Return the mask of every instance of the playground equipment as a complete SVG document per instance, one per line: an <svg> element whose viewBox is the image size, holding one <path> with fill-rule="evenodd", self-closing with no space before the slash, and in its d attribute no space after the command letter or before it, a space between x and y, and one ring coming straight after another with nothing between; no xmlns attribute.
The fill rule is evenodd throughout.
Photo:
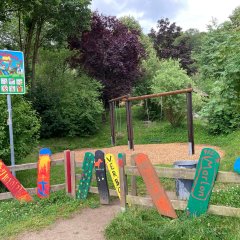
<svg viewBox="0 0 240 240"><path fill-rule="evenodd" d="M109 102L110 113L111 135L111 140L113 147L116 143L115 124L115 116L114 112L116 104L116 102L121 100L125 102L126 112L127 127L128 139L128 143L129 149L134 150L134 140L133 129L132 118L131 103L132 101L143 100L152 98L156 98L166 96L170 96L180 94L186 94L187 104L187 117L188 135L189 151L189 155L191 155L195 153L194 146L194 136L193 121L192 100L192 95L193 89L191 88L186 88L188 89L183 89L169 92L165 92L161 93L146 95L134 97L130 97L130 95L127 95L112 99Z"/></svg>

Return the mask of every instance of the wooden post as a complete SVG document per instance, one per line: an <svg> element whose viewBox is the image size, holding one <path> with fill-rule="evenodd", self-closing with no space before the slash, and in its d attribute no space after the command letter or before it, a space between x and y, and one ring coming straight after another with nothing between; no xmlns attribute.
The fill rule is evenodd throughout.
<svg viewBox="0 0 240 240"><path fill-rule="evenodd" d="M126 210L126 204L127 186L127 178L125 172L126 154L122 153L119 153L118 156L119 173L120 179L120 194L121 198L120 200L121 210L124 211Z"/></svg>
<svg viewBox="0 0 240 240"><path fill-rule="evenodd" d="M65 186L66 192L68 195L71 194L72 190L71 179L71 169L70 154L70 150L66 150L65 152L64 150L64 160L65 176Z"/></svg>
<svg viewBox="0 0 240 240"><path fill-rule="evenodd" d="M131 106L131 102L127 100L126 103L126 111L127 125L128 139L128 143L129 149L134 150L133 135L132 117Z"/></svg>
<svg viewBox="0 0 240 240"><path fill-rule="evenodd" d="M188 92L190 93L186 93L187 101L187 117L188 133L189 150L189 155L193 155L195 153L194 142L194 134L193 123L193 119L192 102L192 92Z"/></svg>
<svg viewBox="0 0 240 240"><path fill-rule="evenodd" d="M114 102L110 102L109 104L110 110L110 117L111 133L111 142L114 147L115 145L115 117L114 113L115 109Z"/></svg>
<svg viewBox="0 0 240 240"><path fill-rule="evenodd" d="M75 166L75 152L73 151L70 152L71 172L71 196L74 198L76 198L76 181Z"/></svg>
<svg viewBox="0 0 240 240"><path fill-rule="evenodd" d="M131 180L131 195L133 196L137 196L137 187L136 176L134 175L132 175ZM131 155L131 161L130 159L131 163L131 166L136 166L136 164L134 158L135 155Z"/></svg>

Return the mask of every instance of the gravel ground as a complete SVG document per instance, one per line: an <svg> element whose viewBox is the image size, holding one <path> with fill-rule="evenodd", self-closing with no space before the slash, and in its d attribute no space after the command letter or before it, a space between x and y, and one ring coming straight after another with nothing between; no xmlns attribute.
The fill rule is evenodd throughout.
<svg viewBox="0 0 240 240"><path fill-rule="evenodd" d="M144 153L148 155L150 159L153 164L165 164L172 165L175 161L182 160L198 160L200 155L201 150L205 147L209 147L215 149L220 155L222 157L224 156L224 152L219 147L207 145L195 145L195 154L191 156L188 155L188 143L171 143L169 144L153 144L135 145L135 150L129 150L127 145L119 146L108 148L101 148L106 153L112 153L117 157L118 153L122 152L126 153L127 159L127 164L130 164L130 158L132 154L140 153ZM82 149L80 150L75 150L75 157L77 161L83 161L85 151L93 152L99 149ZM52 158L54 159L63 158L63 153L56 153L58 154L53 154Z"/></svg>

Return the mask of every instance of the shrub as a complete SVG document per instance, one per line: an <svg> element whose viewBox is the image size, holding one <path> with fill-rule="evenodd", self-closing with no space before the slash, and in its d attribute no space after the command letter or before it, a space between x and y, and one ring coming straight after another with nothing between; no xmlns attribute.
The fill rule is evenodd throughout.
<svg viewBox="0 0 240 240"><path fill-rule="evenodd" d="M12 96L13 125L13 132L14 144L16 163L22 158L29 154L33 148L37 143L39 137L40 123L39 119L36 113L32 108L32 105L21 96ZM9 128L7 124L8 116L6 96L0 96L0 144L1 146L0 151L0 158L4 160L5 163L10 164L10 153L9 132Z"/></svg>
<svg viewBox="0 0 240 240"><path fill-rule="evenodd" d="M153 80L151 88L153 93L165 92L182 89L187 88L189 84L192 84L192 80L188 76L185 70L181 69L178 61L170 59L171 60L166 60L161 62L160 70L156 72L156 74ZM186 115L186 97L182 94L178 94L180 95L168 96L162 98L162 107L164 115L169 122L174 126L179 126L185 117ZM155 100L158 101L160 100Z"/></svg>

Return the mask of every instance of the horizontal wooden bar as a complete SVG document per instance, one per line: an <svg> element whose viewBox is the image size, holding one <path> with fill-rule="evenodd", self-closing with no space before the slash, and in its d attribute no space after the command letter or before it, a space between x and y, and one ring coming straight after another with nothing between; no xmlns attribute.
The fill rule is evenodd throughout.
<svg viewBox="0 0 240 240"><path fill-rule="evenodd" d="M156 172L159 177L171 178L178 179L194 179L195 173L195 169L174 168L159 167L155 167ZM217 177L216 181L218 182L227 183L240 183L240 175L236 173L232 172L229 172L219 171ZM126 166L125 171L127 175L140 176L137 167L131 166Z"/></svg>
<svg viewBox="0 0 240 240"><path fill-rule="evenodd" d="M229 207L214 205L210 205L208 209L208 213L211 214L223 216L238 217L240 217L240 208ZM132 204L145 206L149 207L153 207L154 205L151 198L149 197L143 197L127 195L127 203ZM172 204L175 210L185 210L187 206L187 202L186 201L178 200L173 200L171 199Z"/></svg>
<svg viewBox="0 0 240 240"><path fill-rule="evenodd" d="M122 96L109 100L109 103L116 101L118 101L129 97L129 95L126 95Z"/></svg>
<svg viewBox="0 0 240 240"><path fill-rule="evenodd" d="M18 171L24 170L35 169L37 168L37 162L35 163L30 163L22 164L13 166L9 166L7 167L11 170ZM64 164L64 159L54 159L56 160L51 160L51 166L60 165Z"/></svg>
<svg viewBox="0 0 240 240"><path fill-rule="evenodd" d="M54 192L65 189L65 182L64 184L52 185L51 188L51 192ZM3 193L0 193L0 200L4 200L13 198L12 194L10 193L12 192L7 192ZM30 195L35 195L37 190L37 188L26 188L26 189Z"/></svg>
<svg viewBox="0 0 240 240"><path fill-rule="evenodd" d="M192 88L189 88L180 90L165 92L154 94L139 96L134 97L130 97L126 99L127 101L142 100L146 99L159 97L164 96L168 96L172 95L181 94L192 92L193 90Z"/></svg>

